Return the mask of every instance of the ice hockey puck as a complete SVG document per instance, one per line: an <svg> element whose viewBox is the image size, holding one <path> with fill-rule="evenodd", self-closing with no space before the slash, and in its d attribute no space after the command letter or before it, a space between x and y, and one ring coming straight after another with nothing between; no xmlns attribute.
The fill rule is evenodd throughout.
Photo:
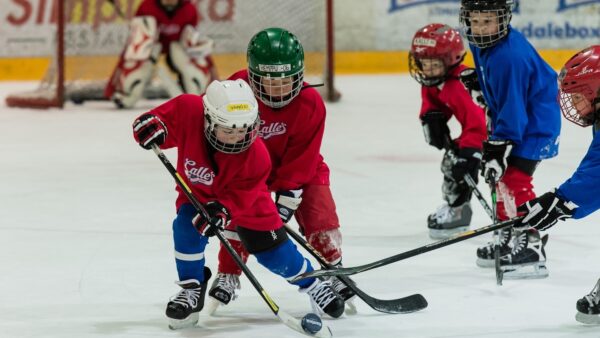
<svg viewBox="0 0 600 338"><path fill-rule="evenodd" d="M310 334L315 334L320 331L323 325L323 324L319 316L313 313L308 313L302 318L301 323L302 327L304 331Z"/></svg>

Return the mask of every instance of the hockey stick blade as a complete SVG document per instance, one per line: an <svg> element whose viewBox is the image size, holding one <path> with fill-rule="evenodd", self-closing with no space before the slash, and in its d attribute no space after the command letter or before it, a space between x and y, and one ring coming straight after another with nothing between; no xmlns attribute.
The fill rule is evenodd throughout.
<svg viewBox="0 0 600 338"><path fill-rule="evenodd" d="M348 276L363 272L380 267L415 256L443 247L505 227L510 226L521 219L523 217L517 217L512 219L498 223L492 224L475 230L471 230L461 233L449 238L436 242L402 253L392 256L364 265L353 267L316 270L302 274L294 278L293 282L312 277L337 276Z"/></svg>
<svg viewBox="0 0 600 338"><path fill-rule="evenodd" d="M393 314L408 313L418 311L427 307L428 304L426 300L422 295L418 294L396 299L386 300L378 299L371 296L362 291L354 282L343 276L339 276L340 281L354 292L358 298L362 300L374 310L384 313ZM293 230L286 223L285 228L287 233L299 244L316 259L323 268L328 269L332 267L323 256L302 237L297 232Z"/></svg>

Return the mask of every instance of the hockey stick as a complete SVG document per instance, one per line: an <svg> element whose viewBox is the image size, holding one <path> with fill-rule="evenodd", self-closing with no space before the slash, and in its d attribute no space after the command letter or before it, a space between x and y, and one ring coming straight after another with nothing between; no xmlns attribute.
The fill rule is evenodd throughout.
<svg viewBox="0 0 600 338"><path fill-rule="evenodd" d="M495 222L495 213L490 207L487 202L478 188L476 183L472 177L471 177L470 173L466 172L464 176L464 180L471 189L478 200L492 221ZM453 164L456 164L457 160L457 156L451 146L452 142L448 136L444 145L445 150L448 152L450 159Z"/></svg>
<svg viewBox="0 0 600 338"><path fill-rule="evenodd" d="M442 240L392 256L370 263L364 265L353 267L328 269L326 270L316 270L299 275L292 281L297 281L307 278L329 276L348 276L374 269L431 251L493 231L510 226L521 219L523 217L516 217L516 218L482 227L474 230L470 230Z"/></svg>
<svg viewBox="0 0 600 338"><path fill-rule="evenodd" d="M500 234L499 230L495 230L493 234L494 238L494 257L495 267L496 281L498 286L502 285L503 276L503 272L500 265ZM497 209L497 199L496 184L495 180L493 176L493 172L490 171L488 178L491 194L493 212L492 214L493 222L496 223L497 221L497 217L496 213Z"/></svg>
<svg viewBox="0 0 600 338"><path fill-rule="evenodd" d="M374 310L385 313L393 314L414 312L426 308L428 305L427 300L420 294L414 294L403 298L388 300L382 300L370 296L357 287L355 283L348 278L343 276L339 276L340 281L349 288L361 299ZM297 232L293 230L287 225L285 225L285 229L290 236L315 258L324 269L334 269L335 267L328 263L326 259L302 237Z"/></svg>
<svg viewBox="0 0 600 338"><path fill-rule="evenodd" d="M302 326L301 321L293 317L280 309L278 305L274 302L261 285L253 274L242 260L221 231L216 231L216 236L226 249L241 269L245 275L278 319L284 324L290 328L300 333L310 336L322 338L331 338L332 334L331 329L324 324L322 328L317 333L312 335L305 332ZM158 146L154 144L152 149L166 168L192 204L199 213L206 219L210 218L206 210L200 202L196 199L191 190L173 166L166 156Z"/></svg>
<svg viewBox="0 0 600 338"><path fill-rule="evenodd" d="M486 212L493 222L495 222L495 214L491 207L490 207L480 191L477 186L477 185L474 180L469 173L466 173L464 177L465 181L469 186L472 190L474 194Z"/></svg>

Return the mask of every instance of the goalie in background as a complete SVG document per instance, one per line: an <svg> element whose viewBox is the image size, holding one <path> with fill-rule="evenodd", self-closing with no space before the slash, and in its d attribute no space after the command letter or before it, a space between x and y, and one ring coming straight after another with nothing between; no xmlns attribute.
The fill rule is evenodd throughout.
<svg viewBox="0 0 600 338"><path fill-rule="evenodd" d="M484 110L472 100L471 95L459 79L460 72L468 68L461 63L466 54L463 42L459 32L446 24L432 23L418 30L413 38L409 55L409 66L411 76L422 85L421 93L422 101L421 110L419 115L427 143L436 148L446 150L441 165L443 176L442 192L445 202L433 213L429 215L427 220L430 237L434 239L444 239L468 229L472 215L470 203L473 191L465 181L465 174L469 174L476 181L482 153L482 143L487 137ZM460 124L463 131L457 139L451 140L448 122L453 115Z"/></svg>
<svg viewBox="0 0 600 338"><path fill-rule="evenodd" d="M127 43L105 89L105 97L113 101L120 108L131 108L143 96L144 90L156 73L169 96L173 97L183 93L202 94L210 82L218 77L211 55L214 41L201 37L196 28L198 21L198 11L195 5L188 0L143 0L130 24L130 35ZM165 54L168 67L179 76L176 84L166 70L157 63L161 54Z"/></svg>

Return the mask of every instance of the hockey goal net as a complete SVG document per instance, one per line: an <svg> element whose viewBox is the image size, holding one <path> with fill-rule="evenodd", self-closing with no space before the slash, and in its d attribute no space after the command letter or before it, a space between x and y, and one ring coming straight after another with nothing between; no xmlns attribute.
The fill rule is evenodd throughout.
<svg viewBox="0 0 600 338"><path fill-rule="evenodd" d="M108 80L128 37L128 19L132 17L142 0L51 0L51 9L56 20L39 35L45 38L49 65L44 77L36 89L31 91L11 94L6 97L7 106L37 108L62 107L67 102L81 103L87 100L102 100L105 86ZM246 48L251 36L262 29L270 27L283 27L297 35L304 46L305 52L306 80L312 83L324 83L321 92L325 99L335 101L340 97L333 85L333 0L311 0L307 1L287 0L192 0L198 8L200 21L199 30L215 41L214 59L220 79L224 79L234 72L246 67ZM164 98L166 91L161 90L159 81L153 80L143 95L147 98Z"/></svg>

